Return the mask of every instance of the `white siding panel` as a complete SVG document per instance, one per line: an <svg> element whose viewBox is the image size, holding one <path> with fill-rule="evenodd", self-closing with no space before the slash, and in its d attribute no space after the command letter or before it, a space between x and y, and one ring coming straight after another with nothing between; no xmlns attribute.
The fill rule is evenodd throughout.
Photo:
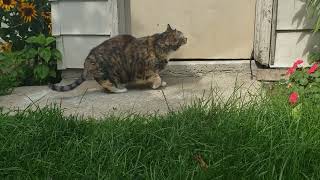
<svg viewBox="0 0 320 180"><path fill-rule="evenodd" d="M53 35L101 35L110 35L114 27L113 22L114 18L114 14L117 14L117 10L114 7L113 1L109 0L110 1L60 1L52 2Z"/></svg>
<svg viewBox="0 0 320 180"><path fill-rule="evenodd" d="M90 50L98 45L102 42L108 39L108 37L98 36L59 36L61 37L57 37L57 45L58 49L62 52L63 58L62 62L58 64L58 68L60 69L73 68L83 68L83 64Z"/></svg>
<svg viewBox="0 0 320 180"><path fill-rule="evenodd" d="M276 42L275 61L273 66L271 67L291 67L293 63L297 58L301 58L307 62L307 56L310 51L320 51L319 45L320 39L320 34L315 34L304 32L279 32L277 33Z"/></svg>
<svg viewBox="0 0 320 180"><path fill-rule="evenodd" d="M295 30L308 29L312 29L315 20L311 20L311 19L307 14L306 8L306 4L304 1L300 0L278 0L277 25L277 30Z"/></svg>

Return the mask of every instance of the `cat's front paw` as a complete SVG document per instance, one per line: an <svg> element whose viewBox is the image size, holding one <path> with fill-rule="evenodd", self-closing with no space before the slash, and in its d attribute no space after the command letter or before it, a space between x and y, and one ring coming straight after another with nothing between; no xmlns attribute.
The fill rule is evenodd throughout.
<svg viewBox="0 0 320 180"><path fill-rule="evenodd" d="M153 89L157 89L162 85L159 83L155 83L150 87Z"/></svg>
<svg viewBox="0 0 320 180"><path fill-rule="evenodd" d="M162 80L161 85L163 87L167 86L167 84L164 80L163 82Z"/></svg>

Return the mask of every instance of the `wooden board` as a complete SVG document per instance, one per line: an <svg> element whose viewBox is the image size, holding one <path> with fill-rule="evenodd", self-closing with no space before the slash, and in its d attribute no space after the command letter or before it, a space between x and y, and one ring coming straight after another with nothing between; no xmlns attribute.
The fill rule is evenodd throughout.
<svg viewBox="0 0 320 180"><path fill-rule="evenodd" d="M274 7L274 0L257 0L256 3L256 12L255 27L254 48L254 59L258 62L263 65L269 65L272 45L271 44L272 40L273 28L273 21L276 16L273 11Z"/></svg>

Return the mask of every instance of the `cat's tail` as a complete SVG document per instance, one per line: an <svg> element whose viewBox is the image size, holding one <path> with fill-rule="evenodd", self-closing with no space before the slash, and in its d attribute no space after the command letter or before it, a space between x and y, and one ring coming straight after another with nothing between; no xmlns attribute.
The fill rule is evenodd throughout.
<svg viewBox="0 0 320 180"><path fill-rule="evenodd" d="M80 78L79 78L72 83L68 85L62 86L54 84L49 84L49 88L55 91L62 92L69 91L74 89L80 85L86 80L87 74L86 70L84 70L81 75Z"/></svg>

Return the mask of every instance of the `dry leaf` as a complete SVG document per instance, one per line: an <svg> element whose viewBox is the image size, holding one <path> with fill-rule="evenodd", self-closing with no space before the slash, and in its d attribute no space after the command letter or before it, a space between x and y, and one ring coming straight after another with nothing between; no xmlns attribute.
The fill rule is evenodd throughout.
<svg viewBox="0 0 320 180"><path fill-rule="evenodd" d="M194 158L197 162L200 167L204 170L206 171L208 169L208 165L207 164L204 160L201 155L195 155Z"/></svg>

